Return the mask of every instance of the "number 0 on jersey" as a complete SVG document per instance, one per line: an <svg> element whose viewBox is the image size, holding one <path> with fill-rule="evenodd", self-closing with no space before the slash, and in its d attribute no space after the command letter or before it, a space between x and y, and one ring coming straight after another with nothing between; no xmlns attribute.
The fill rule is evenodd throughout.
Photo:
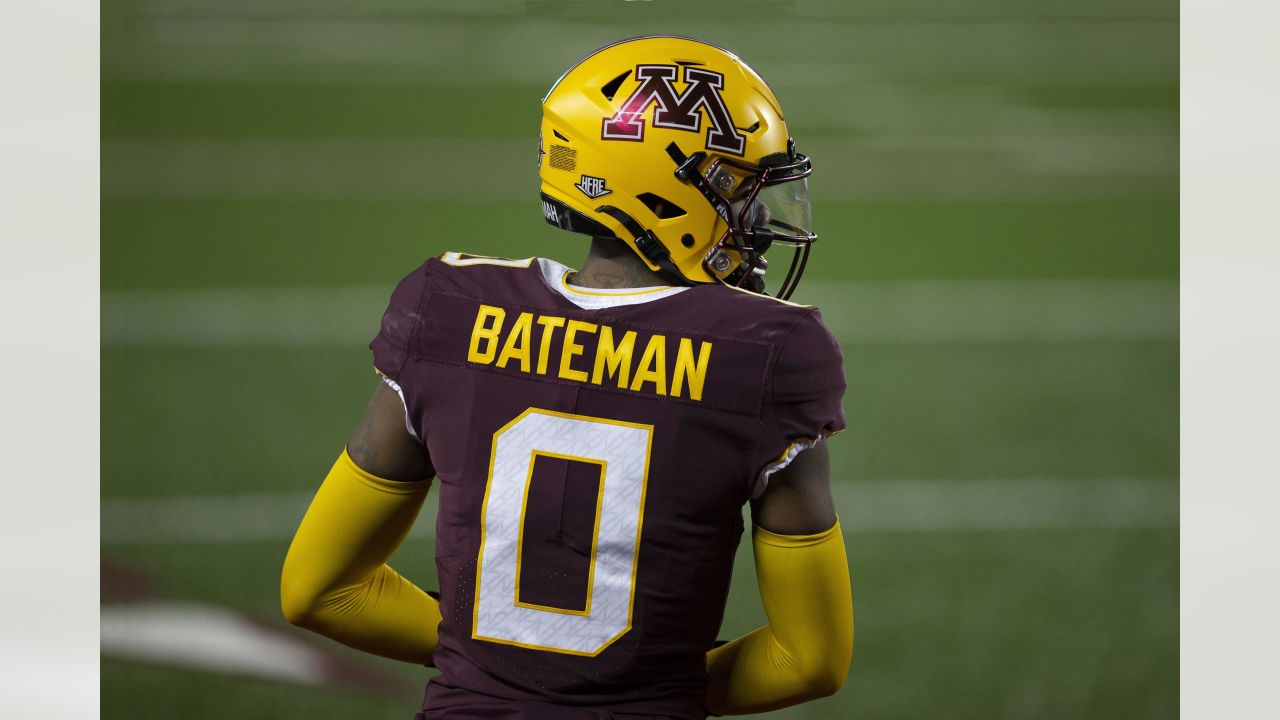
<svg viewBox="0 0 1280 720"><path fill-rule="evenodd" d="M473 638L540 650L589 656L597 655L631 629L636 569L654 426L529 408L494 434L490 469L482 511L482 526L474 606ZM600 466L600 487L585 610L576 611L534 606L518 601L521 536L525 509L536 456L550 455Z"/></svg>

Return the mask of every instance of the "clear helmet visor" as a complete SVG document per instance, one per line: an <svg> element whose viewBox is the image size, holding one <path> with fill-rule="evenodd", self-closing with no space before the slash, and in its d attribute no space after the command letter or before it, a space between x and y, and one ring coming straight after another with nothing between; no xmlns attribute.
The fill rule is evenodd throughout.
<svg viewBox="0 0 1280 720"><path fill-rule="evenodd" d="M812 242L815 236L812 230L812 217L807 178L796 178L773 184L766 185L753 194L749 192L730 204L733 228L745 230L763 228L772 232L772 243L793 246Z"/></svg>
<svg viewBox="0 0 1280 720"><path fill-rule="evenodd" d="M781 173L775 177L768 169L761 175L724 163L716 163L708 173L707 179L713 187L730 202L731 214L730 223L734 229L766 228L776 234L774 241L790 245L814 240L807 173Z"/></svg>
<svg viewBox="0 0 1280 720"><path fill-rule="evenodd" d="M813 236L810 197L806 177L763 186L744 215L745 227L763 227L775 233L774 242L789 245L795 245L810 242Z"/></svg>

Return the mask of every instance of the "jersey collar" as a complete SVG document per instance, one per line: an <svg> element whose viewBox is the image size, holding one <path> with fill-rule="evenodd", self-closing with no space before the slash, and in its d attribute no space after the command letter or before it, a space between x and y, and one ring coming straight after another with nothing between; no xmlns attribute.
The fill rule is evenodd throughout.
<svg viewBox="0 0 1280 720"><path fill-rule="evenodd" d="M568 284L565 279L572 269L556 261L544 258L537 258L537 262L547 286L580 308L591 310L640 304L672 296L690 288L680 286L662 286L612 289L582 288Z"/></svg>

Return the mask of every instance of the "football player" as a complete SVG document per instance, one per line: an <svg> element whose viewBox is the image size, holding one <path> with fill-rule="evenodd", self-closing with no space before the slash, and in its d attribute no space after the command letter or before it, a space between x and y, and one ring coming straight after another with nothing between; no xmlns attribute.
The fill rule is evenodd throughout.
<svg viewBox="0 0 1280 720"><path fill-rule="evenodd" d="M288 620L358 649L440 668L428 685L419 718L689 718L765 711L832 694L848 672L853 638L852 602L843 540L830 495L825 439L844 429L842 352L815 308L789 302L813 242L807 187L811 161L796 150L774 93L744 62L722 48L680 37L644 37L604 47L570 69L544 97L539 154L543 216L559 228L591 237L588 255L577 271L548 258L502 259L450 252L425 262L395 288L371 349L381 379L357 430L319 490L295 537L282 570L282 604ZM716 645L746 503L750 505L757 578L768 625L726 644ZM440 585L439 602L385 564L412 525L434 477L439 494L435 557ZM765 295L765 251L791 250L789 268L773 297Z"/></svg>

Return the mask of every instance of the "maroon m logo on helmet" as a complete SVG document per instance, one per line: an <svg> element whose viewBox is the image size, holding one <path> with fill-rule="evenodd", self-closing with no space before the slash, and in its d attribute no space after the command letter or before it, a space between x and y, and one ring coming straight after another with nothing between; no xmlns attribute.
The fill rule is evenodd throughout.
<svg viewBox="0 0 1280 720"><path fill-rule="evenodd" d="M679 65L637 65L634 75L640 84L613 117L604 119L601 139L637 141L643 140L646 121L642 116L652 104L657 104L652 120L655 127L699 132L703 116L700 110L704 110L711 124L706 134L706 148L742 156L745 148L745 136L737 130L722 96L724 75L709 70L685 66L683 79L687 86L683 93L677 93L674 85Z"/></svg>

